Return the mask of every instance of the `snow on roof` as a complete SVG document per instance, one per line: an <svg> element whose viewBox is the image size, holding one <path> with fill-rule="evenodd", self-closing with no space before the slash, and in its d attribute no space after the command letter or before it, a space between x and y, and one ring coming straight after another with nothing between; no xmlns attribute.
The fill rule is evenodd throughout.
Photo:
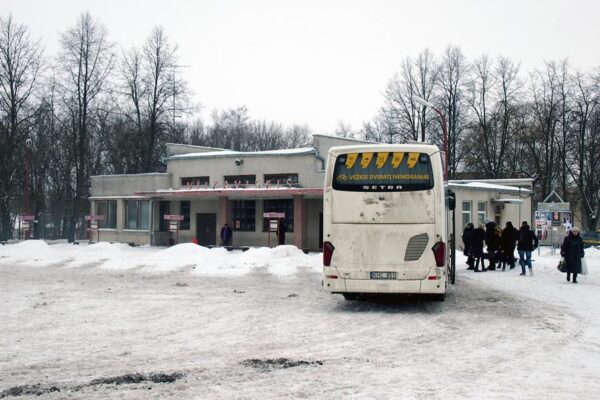
<svg viewBox="0 0 600 400"><path fill-rule="evenodd" d="M341 140L352 141L362 143L376 143L376 142L359 139L358 139L351 137L344 137L331 134L313 134L313 136L325 137L326 138L337 139Z"/></svg>
<svg viewBox="0 0 600 400"><path fill-rule="evenodd" d="M451 182L447 185L455 188L478 189L488 190L495 191L507 191L516 192L529 193L532 192L528 189L521 188L513 186L500 185L484 182L477 182L459 183L455 183Z"/></svg>
<svg viewBox="0 0 600 400"><path fill-rule="evenodd" d="M215 151L196 153L190 153L171 156L167 159L205 158L237 157L255 156L286 155L297 155L314 153L317 151L311 147L309 148L283 149L263 151L247 152L234 151L232 150Z"/></svg>

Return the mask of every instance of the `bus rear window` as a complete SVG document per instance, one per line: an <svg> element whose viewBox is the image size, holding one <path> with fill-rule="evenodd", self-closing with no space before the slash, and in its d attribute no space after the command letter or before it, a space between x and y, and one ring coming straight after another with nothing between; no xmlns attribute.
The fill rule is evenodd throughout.
<svg viewBox="0 0 600 400"><path fill-rule="evenodd" d="M344 191L365 191L369 192L394 191L415 191L432 189L434 185L432 169L429 154L415 152L365 152L361 153L352 153L340 155L336 158L333 176L333 189Z"/></svg>

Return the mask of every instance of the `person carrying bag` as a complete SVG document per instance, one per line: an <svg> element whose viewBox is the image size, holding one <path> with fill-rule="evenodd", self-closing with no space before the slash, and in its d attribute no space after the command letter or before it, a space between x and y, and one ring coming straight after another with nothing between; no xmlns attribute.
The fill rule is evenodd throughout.
<svg viewBox="0 0 600 400"><path fill-rule="evenodd" d="M569 233L565 238L561 247L561 256L564 257L566 264L567 281L570 281L571 275L573 273L573 283L577 283L577 275L582 273L582 260L584 256L584 252L583 241L579 233L580 233L579 228L573 227Z"/></svg>

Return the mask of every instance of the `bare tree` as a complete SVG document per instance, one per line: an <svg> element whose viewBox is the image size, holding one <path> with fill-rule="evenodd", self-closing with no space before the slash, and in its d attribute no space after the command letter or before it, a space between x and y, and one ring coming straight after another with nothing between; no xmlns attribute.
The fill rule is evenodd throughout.
<svg viewBox="0 0 600 400"><path fill-rule="evenodd" d="M285 130L284 135L284 148L300 148L309 146L311 144L311 140L312 132L308 125L304 124L301 125L295 124Z"/></svg>
<svg viewBox="0 0 600 400"><path fill-rule="evenodd" d="M249 130L248 134L249 138L247 147L245 146L248 151L258 151L285 148L285 139L283 135L284 131L282 125L274 122L269 122L262 120L264 121L251 121L249 124Z"/></svg>
<svg viewBox="0 0 600 400"><path fill-rule="evenodd" d="M26 26L15 23L10 15L7 19L0 18L0 238L7 239L11 234L11 211L16 211L16 207L12 204L18 191L18 182L22 168L22 155L21 151L26 140L32 129L32 122L37 110L31 103L39 86L38 82L42 71L42 49L40 43L31 40Z"/></svg>
<svg viewBox="0 0 600 400"><path fill-rule="evenodd" d="M535 164L536 172L540 179L540 191L538 195L542 198L548 195L556 184L557 168L556 158L558 154L557 145L557 126L560 121L560 89L558 84L557 67L556 62L547 62L544 70L537 70L531 74L531 91L532 95L531 112L531 133L525 139L529 149L531 158Z"/></svg>
<svg viewBox="0 0 600 400"><path fill-rule="evenodd" d="M472 146L476 143L480 143L479 147L472 147L472 149L480 149L480 151L475 151L471 156L470 162L472 166L484 173L486 177L497 177L500 172L500 161L497 155L497 150L498 144L495 133L493 129L493 102L492 98L496 80L493 74L491 62L488 56L484 55L475 60L473 64L473 77L471 83L471 95L469 100L470 106L476 117L471 126L471 134L476 138L472 142Z"/></svg>
<svg viewBox="0 0 600 400"><path fill-rule="evenodd" d="M510 145L515 143L515 133L517 129L520 95L522 87L522 83L519 79L519 65L515 65L511 60L505 57L499 57L496 63L495 70L495 74L497 81L497 106L496 104L494 123L495 137L497 145L495 155L497 158L497 168L495 176L502 177L505 173L515 171L511 164L515 163L515 154L511 150Z"/></svg>
<svg viewBox="0 0 600 400"><path fill-rule="evenodd" d="M143 58L140 50L134 47L129 52L123 53L120 69L121 76L124 82L123 87L123 94L127 100L124 104L124 116L132 127L130 135L135 136L137 143L144 143L144 139L146 119L144 107L143 103L147 94L147 89L146 80L144 74ZM140 152L130 150L130 157L135 161L131 172L141 172L143 161Z"/></svg>
<svg viewBox="0 0 600 400"><path fill-rule="evenodd" d="M560 156L560 161L561 167L559 171L560 183L560 191L564 200L569 197L568 185L567 160L570 147L570 141L572 127L571 126L573 114L571 107L573 93L568 61L565 59L556 65L556 76L560 100L560 107L559 111L560 115L560 132L557 131L557 145Z"/></svg>
<svg viewBox="0 0 600 400"><path fill-rule="evenodd" d="M577 186L577 191L581 197L581 206L583 219L591 230L596 228L598 215L600 208L600 98L600 78L595 82L583 74L578 72L573 76L573 84L575 89L574 108L574 119L576 127L572 147L565 165Z"/></svg>
<svg viewBox="0 0 600 400"><path fill-rule="evenodd" d="M334 132L335 135L340 137L347 138L354 138L354 133L350 124L346 123L341 120L338 120L337 125Z"/></svg>
<svg viewBox="0 0 600 400"><path fill-rule="evenodd" d="M416 96L429 101L433 94L439 73L439 67L431 52L426 48L414 61L409 57L403 60L400 74L395 74L389 82L384 93L385 104L382 110L383 117L395 124L401 140L408 141L428 140L427 132L431 118L427 114L426 106L420 106L415 99Z"/></svg>
<svg viewBox="0 0 600 400"><path fill-rule="evenodd" d="M445 51L441 62L438 83L439 87L438 94L439 99L447 119L448 128L449 178L453 178L463 157L463 153L467 150L462 144L468 110L468 106L465 97L465 86L469 78L469 66L463 53L459 46L448 46Z"/></svg>
<svg viewBox="0 0 600 400"><path fill-rule="evenodd" d="M85 212L88 206L87 196L89 192L89 181L91 161L90 145L93 133L92 125L98 99L103 92L113 65L114 55L112 51L113 45L108 40L108 32L104 25L93 19L88 12L80 16L75 26L69 29L61 35L61 48L58 60L58 68L61 74L61 88L64 106L66 107L71 127L69 134L72 150L71 171L72 175L70 203L68 207L68 240L74 240L77 223Z"/></svg>
<svg viewBox="0 0 600 400"><path fill-rule="evenodd" d="M155 27L152 31L143 48L143 54L146 71L144 77L144 103L147 124L142 143L142 168L144 172L152 171L157 164L163 151L162 147L164 139L169 140L169 136L173 136L177 129L175 119L183 113L191 111L187 100L188 91L186 82L178 77L176 70L178 68L177 47L170 43L162 27Z"/></svg>
<svg viewBox="0 0 600 400"><path fill-rule="evenodd" d="M240 151L245 151L249 146L248 141L250 129L250 118L246 107L242 106L235 109L231 109L221 112L213 111L212 116L213 124L208 128L207 139L207 145L213 147L225 148Z"/></svg>

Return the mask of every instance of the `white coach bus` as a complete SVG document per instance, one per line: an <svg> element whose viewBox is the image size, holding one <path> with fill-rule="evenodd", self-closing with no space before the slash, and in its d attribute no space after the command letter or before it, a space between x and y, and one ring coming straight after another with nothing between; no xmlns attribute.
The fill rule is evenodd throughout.
<svg viewBox="0 0 600 400"><path fill-rule="evenodd" d="M329 150L325 178L323 216L323 286L326 291L343 294L346 299L354 299L365 293L389 293L426 294L443 301L448 286L447 225L442 153L436 146L424 144L401 144L395 145L365 145L334 147Z"/></svg>

